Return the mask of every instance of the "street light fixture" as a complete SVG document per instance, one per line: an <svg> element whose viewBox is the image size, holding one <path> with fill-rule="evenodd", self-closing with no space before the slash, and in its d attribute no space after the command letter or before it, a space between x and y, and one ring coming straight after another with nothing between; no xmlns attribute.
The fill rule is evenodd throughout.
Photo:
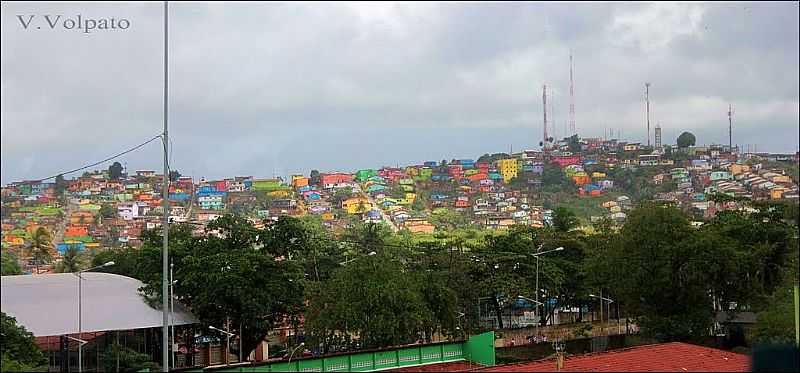
<svg viewBox="0 0 800 373"><path fill-rule="evenodd" d="M111 266L115 264L112 260L101 265L72 273L77 276L79 285L79 289L78 316L78 339L74 340L82 341L78 347L78 372L82 372L82 346L88 342L79 339L82 337L82 280L81 274L95 269Z"/></svg>
<svg viewBox="0 0 800 373"><path fill-rule="evenodd" d="M355 258L341 262L338 264L343 266L358 259L358 257L355 257ZM374 251L372 251L368 253L367 256L373 256L378 254Z"/></svg>
<svg viewBox="0 0 800 373"><path fill-rule="evenodd" d="M229 365L229 359L230 337L234 335L236 335L225 330L220 329L213 326L209 326L209 329L217 331L226 334L226 342L225 355L226 353L225 359L226 365ZM239 359L241 363L241 356L242 352L240 347L240 357Z"/></svg>
<svg viewBox="0 0 800 373"><path fill-rule="evenodd" d="M290 365L293 355L297 350L298 349L304 346L304 342L302 342L296 347L295 347L290 355L288 360L287 365Z"/></svg>
<svg viewBox="0 0 800 373"><path fill-rule="evenodd" d="M614 302L613 300L592 294L589 294L589 297L591 297L600 299L601 305L600 310L601 320L601 330L602 328L602 324L603 320L602 315L602 303L603 301L607 301L608 312L607 313L609 321L611 320L610 317L610 304Z"/></svg>
<svg viewBox="0 0 800 373"><path fill-rule="evenodd" d="M541 297L538 291L539 287L539 256L549 253L554 252L560 251L564 250L564 247L558 247L552 250L541 252L542 247L543 248L544 244L540 244L538 248L536 253L530 255L536 258L536 290L537 288L536 295L538 300ZM537 318L536 327L536 332L538 336L539 319L538 309L539 305L537 304L535 312L535 317Z"/></svg>

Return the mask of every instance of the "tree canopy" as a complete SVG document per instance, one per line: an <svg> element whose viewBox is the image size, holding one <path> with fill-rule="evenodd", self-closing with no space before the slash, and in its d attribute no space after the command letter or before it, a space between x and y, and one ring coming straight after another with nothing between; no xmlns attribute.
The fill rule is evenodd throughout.
<svg viewBox="0 0 800 373"><path fill-rule="evenodd" d="M22 326L17 324L16 319L0 311L0 344L2 359L2 371L33 371L46 364L47 360L45 356L36 344L33 334L29 332Z"/></svg>
<svg viewBox="0 0 800 373"><path fill-rule="evenodd" d="M118 162L114 162L108 169L109 174L109 178L113 180L117 180L121 178L122 176L123 170L123 166Z"/></svg>
<svg viewBox="0 0 800 373"><path fill-rule="evenodd" d="M676 142L678 147L681 148L688 148L686 147L694 146L696 142L696 138L695 137L692 133L688 132L684 132L677 138Z"/></svg>

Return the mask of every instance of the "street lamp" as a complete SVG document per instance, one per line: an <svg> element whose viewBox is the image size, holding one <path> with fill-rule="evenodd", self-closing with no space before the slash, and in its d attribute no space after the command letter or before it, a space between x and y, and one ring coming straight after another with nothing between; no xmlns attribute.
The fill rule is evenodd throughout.
<svg viewBox="0 0 800 373"><path fill-rule="evenodd" d="M230 337L234 335L234 334L229 332L225 330L220 329L213 326L209 326L209 329L217 331L226 334L226 342L225 355L226 353L225 359L226 365L229 365L229 355L230 341ZM240 348L240 350L240 363L241 361L241 354L242 352Z"/></svg>
<svg viewBox="0 0 800 373"><path fill-rule="evenodd" d="M342 262L341 262L338 264L343 266L358 259L358 257ZM374 251L372 251L368 253L367 256L373 256L378 254Z"/></svg>
<svg viewBox="0 0 800 373"><path fill-rule="evenodd" d="M600 310L601 320L601 331L602 329L602 324L603 320L602 315L603 307L602 303L603 301L607 301L608 302L607 307L608 305L608 317L610 322L610 303L614 302L613 300L592 294L589 294L590 297L596 298L600 299L601 305Z"/></svg>
<svg viewBox="0 0 800 373"><path fill-rule="evenodd" d="M78 337L80 341L78 348L78 372L82 372L82 346L88 342L80 340L82 337L82 281L81 273L90 271L96 269L111 266L115 264L112 260L101 265L72 273L77 276L79 285L79 289L78 316Z"/></svg>
<svg viewBox="0 0 800 373"><path fill-rule="evenodd" d="M290 365L293 355L297 350L298 349L304 346L304 342L302 342L296 347L295 347L290 355L288 360L287 365Z"/></svg>
<svg viewBox="0 0 800 373"><path fill-rule="evenodd" d="M540 244L538 248L536 253L530 255L536 258L536 285L535 283L536 289L536 295L538 300L540 296L539 293L539 256L549 253L564 250L564 247L558 247L552 250L541 252L542 247L543 248L544 244ZM536 328L536 332L538 335L539 319L538 309L539 305L537 303L535 313L535 317L537 317Z"/></svg>

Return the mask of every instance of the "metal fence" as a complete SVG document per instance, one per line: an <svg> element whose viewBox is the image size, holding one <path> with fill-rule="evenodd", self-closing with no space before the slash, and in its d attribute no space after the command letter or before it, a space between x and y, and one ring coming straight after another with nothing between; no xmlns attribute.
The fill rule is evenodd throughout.
<svg viewBox="0 0 800 373"><path fill-rule="evenodd" d="M488 332L476 336L472 336L464 342L441 343L426 345L408 346L404 347L349 354L342 354L316 358L300 358L291 362L285 361L258 363L245 363L235 366L209 367L204 369L188 370L197 372L208 371L233 372L357 372L378 370L464 360L485 366L495 366L494 332Z"/></svg>

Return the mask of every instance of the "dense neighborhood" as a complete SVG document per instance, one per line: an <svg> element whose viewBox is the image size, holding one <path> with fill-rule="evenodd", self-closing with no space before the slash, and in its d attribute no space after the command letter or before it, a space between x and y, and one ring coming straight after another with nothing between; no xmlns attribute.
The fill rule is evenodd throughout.
<svg viewBox="0 0 800 373"><path fill-rule="evenodd" d="M281 216L315 216L322 225L336 233L358 222L386 223L392 230L423 234L462 227L491 230L506 229L515 225L542 227L552 224L553 208L564 207L575 211L585 227L604 218L622 225L628 212L641 199L672 203L694 216L697 225L720 211L743 208L742 200L798 200L797 154L743 154L727 146L649 147L630 142L572 136L538 151L486 154L476 159L429 161L415 165L356 170L352 172L319 171L282 178L235 177L219 180L196 179L172 171L169 190L170 221L194 223L198 233L206 223L229 212L246 217L257 226ZM141 246L141 232L161 226L163 175L149 170L126 171L117 164L106 170L89 172L70 180L12 182L2 188L2 247L4 253L14 253L27 272L52 272L68 248L89 254L112 248ZM52 260L37 260L29 249L39 226L52 235Z"/></svg>

